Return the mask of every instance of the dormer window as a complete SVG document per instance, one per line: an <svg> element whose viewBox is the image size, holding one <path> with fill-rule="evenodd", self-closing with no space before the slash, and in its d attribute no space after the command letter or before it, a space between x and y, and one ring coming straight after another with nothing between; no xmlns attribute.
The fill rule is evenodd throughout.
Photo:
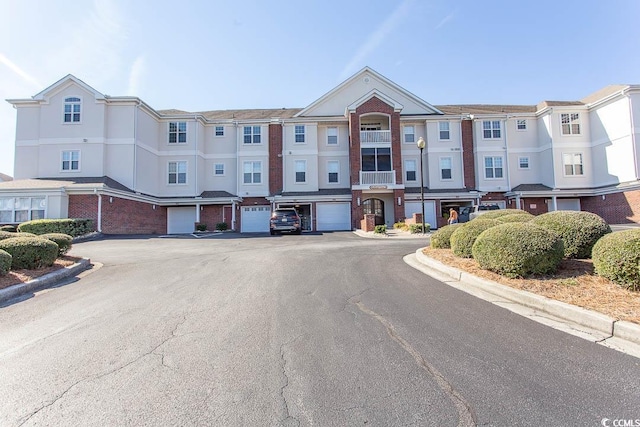
<svg viewBox="0 0 640 427"><path fill-rule="evenodd" d="M80 123L81 115L81 99L77 97L69 97L64 99L64 123Z"/></svg>

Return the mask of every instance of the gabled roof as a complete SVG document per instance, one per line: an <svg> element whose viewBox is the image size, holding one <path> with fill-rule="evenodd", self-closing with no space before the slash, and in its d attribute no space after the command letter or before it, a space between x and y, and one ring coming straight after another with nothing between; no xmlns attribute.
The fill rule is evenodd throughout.
<svg viewBox="0 0 640 427"><path fill-rule="evenodd" d="M390 97L381 92L377 89L374 89L369 92L351 104L347 108L348 112L354 112L360 106L371 99L375 97L381 100L392 107L396 113L400 111L404 108L404 106Z"/></svg>
<svg viewBox="0 0 640 427"><path fill-rule="evenodd" d="M614 94L618 92L621 92L630 85L623 85L619 84L617 85L609 85L589 95L581 100L585 104L590 104L596 102Z"/></svg>
<svg viewBox="0 0 640 427"><path fill-rule="evenodd" d="M536 113L536 106L532 105L495 105L473 104L463 105L437 105L436 107L445 114L450 115L481 114L524 113Z"/></svg>
<svg viewBox="0 0 640 427"><path fill-rule="evenodd" d="M514 192L539 192L550 191L553 189L552 188L540 183L537 183L533 184L521 184L515 187L510 191Z"/></svg>
<svg viewBox="0 0 640 427"><path fill-rule="evenodd" d="M71 81L81 87L88 92L93 94L96 99L105 99L106 96L71 74L69 74L37 94L33 96L33 100L43 100L49 95L56 92L61 89L67 86Z"/></svg>

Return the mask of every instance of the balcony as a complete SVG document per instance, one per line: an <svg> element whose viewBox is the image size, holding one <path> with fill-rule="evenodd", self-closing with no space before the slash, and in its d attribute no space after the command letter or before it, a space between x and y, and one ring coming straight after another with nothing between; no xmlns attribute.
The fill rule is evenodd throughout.
<svg viewBox="0 0 640 427"><path fill-rule="evenodd" d="M395 171L360 171L360 185L395 185Z"/></svg>
<svg viewBox="0 0 640 427"><path fill-rule="evenodd" d="M380 130L376 131L360 131L360 140L361 144L381 143L390 144L391 142L391 130Z"/></svg>

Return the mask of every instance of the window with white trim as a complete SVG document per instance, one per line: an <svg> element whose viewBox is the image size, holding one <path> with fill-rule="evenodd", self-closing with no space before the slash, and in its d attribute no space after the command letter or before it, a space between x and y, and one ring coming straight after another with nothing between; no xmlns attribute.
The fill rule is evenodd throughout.
<svg viewBox="0 0 640 427"><path fill-rule="evenodd" d="M173 144L176 143L187 143L187 122L169 122L169 143Z"/></svg>
<svg viewBox="0 0 640 427"><path fill-rule="evenodd" d="M451 180L452 178L452 158L450 157L441 157L440 160L440 164L441 180Z"/></svg>
<svg viewBox="0 0 640 427"><path fill-rule="evenodd" d="M243 184L259 184L263 181L261 179L262 173L262 162L258 161L247 161L243 163Z"/></svg>
<svg viewBox="0 0 640 427"><path fill-rule="evenodd" d="M244 144L261 144L261 126L244 126L243 133L243 140Z"/></svg>
<svg viewBox="0 0 640 427"><path fill-rule="evenodd" d="M63 151L61 154L61 171L67 172L72 171L80 171L80 151L76 150L70 151Z"/></svg>
<svg viewBox="0 0 640 427"><path fill-rule="evenodd" d="M562 135L580 135L580 122L579 113L561 113L561 123Z"/></svg>
<svg viewBox="0 0 640 427"><path fill-rule="evenodd" d="M339 181L339 161L328 161L327 165L328 175L328 183L338 183Z"/></svg>
<svg viewBox="0 0 640 427"><path fill-rule="evenodd" d="M517 119L516 122L516 129L520 131L524 131L527 130L527 120L525 119Z"/></svg>
<svg viewBox="0 0 640 427"><path fill-rule="evenodd" d="M68 97L64 99L64 117L63 119L64 123L80 123L81 117L81 99L77 97Z"/></svg>
<svg viewBox="0 0 640 427"><path fill-rule="evenodd" d="M501 121L483 121L483 139L497 139L501 138Z"/></svg>
<svg viewBox="0 0 640 427"><path fill-rule="evenodd" d="M403 126L404 142L405 143L414 143L415 141L415 127L412 125L406 125L408 126Z"/></svg>
<svg viewBox="0 0 640 427"><path fill-rule="evenodd" d="M187 161L174 161L168 163L168 184L174 185L175 184L187 184Z"/></svg>
<svg viewBox="0 0 640 427"><path fill-rule="evenodd" d="M414 182L417 180L416 167L416 160L405 160L405 180L408 182Z"/></svg>
<svg viewBox="0 0 640 427"><path fill-rule="evenodd" d="M46 197L22 197L14 198L0 198L0 223L19 223L31 220L41 219L45 219Z"/></svg>
<svg viewBox="0 0 640 427"><path fill-rule="evenodd" d="M564 174L567 176L571 176L584 175L583 162L583 157L582 153L564 153L563 156Z"/></svg>
<svg viewBox="0 0 640 427"><path fill-rule="evenodd" d="M215 135L216 137L220 137L224 136L224 126L215 126Z"/></svg>
<svg viewBox="0 0 640 427"><path fill-rule="evenodd" d="M392 171L391 148L380 148L361 148L361 171Z"/></svg>
<svg viewBox="0 0 640 427"><path fill-rule="evenodd" d="M224 163L217 163L215 164L214 165L214 176L225 176Z"/></svg>
<svg viewBox="0 0 640 427"><path fill-rule="evenodd" d="M499 156L493 157L484 157L485 175L485 179L498 179L503 178L503 158Z"/></svg>
<svg viewBox="0 0 640 427"><path fill-rule="evenodd" d="M330 145L337 145L338 143L338 128L336 127L328 127L327 130L327 144Z"/></svg>
<svg viewBox="0 0 640 427"><path fill-rule="evenodd" d="M519 169L529 169L529 157L519 157L518 160Z"/></svg>
<svg viewBox="0 0 640 427"><path fill-rule="evenodd" d="M439 140L450 140L450 123L447 121L440 121L442 122L438 122L439 126Z"/></svg>
<svg viewBox="0 0 640 427"><path fill-rule="evenodd" d="M295 182L298 183L305 183L306 181L306 161L304 160L296 160L295 163Z"/></svg>
<svg viewBox="0 0 640 427"><path fill-rule="evenodd" d="M295 131L294 129L295 135L295 143L304 143L305 141L305 126L303 125L295 125Z"/></svg>

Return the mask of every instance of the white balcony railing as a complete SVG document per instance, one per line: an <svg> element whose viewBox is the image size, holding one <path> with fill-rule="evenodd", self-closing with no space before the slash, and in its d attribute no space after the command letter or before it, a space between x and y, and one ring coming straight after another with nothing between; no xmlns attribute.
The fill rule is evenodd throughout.
<svg viewBox="0 0 640 427"><path fill-rule="evenodd" d="M395 171L360 171L360 185L395 185Z"/></svg>
<svg viewBox="0 0 640 427"><path fill-rule="evenodd" d="M364 143L391 143L391 130L380 130L378 131L360 131L360 140L361 144Z"/></svg>

